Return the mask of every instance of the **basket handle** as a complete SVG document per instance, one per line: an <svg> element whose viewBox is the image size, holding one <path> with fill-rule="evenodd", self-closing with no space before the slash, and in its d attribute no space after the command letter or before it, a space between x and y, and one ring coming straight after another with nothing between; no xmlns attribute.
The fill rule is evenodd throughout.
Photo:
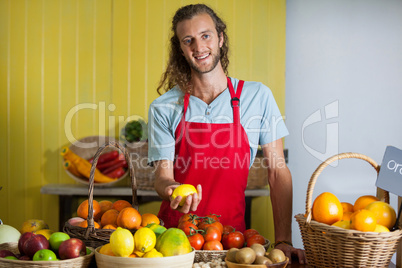
<svg viewBox="0 0 402 268"><path fill-rule="evenodd" d="M331 163L342 159L349 158L355 158L364 160L370 164L376 171L378 176L380 167L373 159L365 155L357 153L347 152L348 153L343 153L335 155L329 158L319 165L312 175L309 182L307 191L306 202L306 214L307 216L306 223L310 223L312 216L312 202L313 190L318 177L325 168ZM389 203L389 192L379 188L383 193L383 198L385 202Z"/></svg>
<svg viewBox="0 0 402 268"><path fill-rule="evenodd" d="M88 216L87 220L88 222L88 226L85 233L85 238L88 238L90 232L93 233L95 232L93 213L93 199L94 181L94 177L97 163L100 156L105 149L109 147L114 147L120 150L124 155L127 162L131 179L132 191L132 204L134 208L138 210L137 185L132 161L131 156L126 148L119 143L115 141L110 141L99 147L95 155L94 156L92 166L90 172L88 191Z"/></svg>

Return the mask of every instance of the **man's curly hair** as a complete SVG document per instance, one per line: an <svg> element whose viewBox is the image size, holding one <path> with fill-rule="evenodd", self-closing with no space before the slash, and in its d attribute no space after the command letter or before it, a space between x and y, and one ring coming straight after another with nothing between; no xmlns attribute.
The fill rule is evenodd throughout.
<svg viewBox="0 0 402 268"><path fill-rule="evenodd" d="M193 5L189 5L182 7L176 11L172 21L172 28L171 28L173 35L170 40L170 47L169 58L166 70L162 75L157 91L160 95L163 94L161 91L167 92L177 84L183 92L191 92L191 86L190 82L191 78L191 68L183 55L180 46L180 41L177 35L176 29L179 22L190 19L197 15L205 13L209 15L214 22L218 36L223 35L224 41L220 51L220 61L226 75L228 75L227 69L229 64L228 53L229 49L228 44L228 37L226 33L226 25L216 14L211 8L203 4L197 4Z"/></svg>

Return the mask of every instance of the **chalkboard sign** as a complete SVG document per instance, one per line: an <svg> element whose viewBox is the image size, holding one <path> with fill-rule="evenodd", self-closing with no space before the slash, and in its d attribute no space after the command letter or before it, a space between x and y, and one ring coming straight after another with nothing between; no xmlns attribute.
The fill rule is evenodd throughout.
<svg viewBox="0 0 402 268"><path fill-rule="evenodd" d="M389 192L397 195L402 197L402 150L392 146L387 146L383 159L378 177L376 182L376 186Z"/></svg>

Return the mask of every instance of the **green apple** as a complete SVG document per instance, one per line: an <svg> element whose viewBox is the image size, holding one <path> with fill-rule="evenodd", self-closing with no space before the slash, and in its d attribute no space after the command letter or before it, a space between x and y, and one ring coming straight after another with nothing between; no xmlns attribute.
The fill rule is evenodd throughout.
<svg viewBox="0 0 402 268"><path fill-rule="evenodd" d="M35 253L33 257L33 261L55 261L57 260L57 256L56 255L52 250L46 249L41 249Z"/></svg>
<svg viewBox="0 0 402 268"><path fill-rule="evenodd" d="M54 252L58 252L60 244L65 241L71 238L70 237L68 234L67 234L63 232L54 232L49 238L50 249L54 251Z"/></svg>
<svg viewBox="0 0 402 268"><path fill-rule="evenodd" d="M14 256L8 256L4 257L4 259L18 260L18 258Z"/></svg>

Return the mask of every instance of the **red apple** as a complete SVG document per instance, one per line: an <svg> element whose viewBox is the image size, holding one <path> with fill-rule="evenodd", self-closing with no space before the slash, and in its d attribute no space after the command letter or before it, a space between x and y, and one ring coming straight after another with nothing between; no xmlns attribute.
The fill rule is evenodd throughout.
<svg viewBox="0 0 402 268"><path fill-rule="evenodd" d="M81 255L86 255L86 246L82 240L75 238L71 238L67 240L62 242L59 247L59 257L61 260L68 259L76 258L80 256Z"/></svg>
<svg viewBox="0 0 402 268"><path fill-rule="evenodd" d="M2 249L4 250L0 250L0 258L3 258L8 256L12 256L16 257L16 255L12 252L8 250Z"/></svg>
<svg viewBox="0 0 402 268"><path fill-rule="evenodd" d="M25 254L23 250L23 246L26 241L31 237L35 235L33 232L27 232L23 234L22 234L19 239L18 244L18 248L21 255L24 255Z"/></svg>
<svg viewBox="0 0 402 268"><path fill-rule="evenodd" d="M31 259L29 256L25 255L22 256L21 257L20 255L19 260L30 261Z"/></svg>
<svg viewBox="0 0 402 268"><path fill-rule="evenodd" d="M32 258L37 251L41 249L49 249L49 243L45 236L44 236L40 234L30 237L28 240L27 239L23 245L23 252L32 259Z"/></svg>

